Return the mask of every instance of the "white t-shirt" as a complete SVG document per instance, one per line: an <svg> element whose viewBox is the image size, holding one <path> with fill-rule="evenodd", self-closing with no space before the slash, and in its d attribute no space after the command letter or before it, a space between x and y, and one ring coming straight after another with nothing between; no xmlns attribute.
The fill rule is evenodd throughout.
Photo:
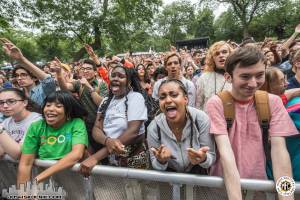
<svg viewBox="0 0 300 200"><path fill-rule="evenodd" d="M127 111L127 119L126 116L126 107L125 105L126 97L120 98L122 99L117 99L113 98L110 103L106 111L105 118L104 117L103 127L104 131L108 137L114 138L118 138L128 127L128 122L136 120L143 120L143 121L147 120L147 109L144 98L140 93L131 91L127 95L128 100L127 103L128 106ZM139 130L139 134L144 134L145 130L144 122ZM105 98L101 104L107 99ZM98 111L99 112L99 108Z"/></svg>
<svg viewBox="0 0 300 200"><path fill-rule="evenodd" d="M17 122L11 117L5 119L2 123L2 125L5 129L8 135L10 135L17 143L21 143L22 144L25 138L25 137L27 130L31 124L31 123L36 121L42 119L41 115L39 113L31 112L26 118L21 121Z"/></svg>

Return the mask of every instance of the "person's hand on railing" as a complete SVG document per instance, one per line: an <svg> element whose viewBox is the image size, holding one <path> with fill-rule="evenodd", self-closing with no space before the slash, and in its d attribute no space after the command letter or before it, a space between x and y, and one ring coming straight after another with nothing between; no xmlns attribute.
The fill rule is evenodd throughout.
<svg viewBox="0 0 300 200"><path fill-rule="evenodd" d="M152 147L151 150L158 161L162 164L166 164L170 159L174 159L170 150L162 144L159 148L156 148Z"/></svg>
<svg viewBox="0 0 300 200"><path fill-rule="evenodd" d="M11 58L17 61L21 61L24 57L20 49L15 46L12 42L5 38L0 38L0 40L3 44L3 48L5 53Z"/></svg>
<svg viewBox="0 0 300 200"><path fill-rule="evenodd" d="M190 161L192 165L196 165L205 161L207 157L207 155L206 154L208 150L209 152L209 147L206 146L204 147L199 148L201 149L195 150L192 148L187 148L188 154L188 158Z"/></svg>
<svg viewBox="0 0 300 200"><path fill-rule="evenodd" d="M110 154L116 154L118 155L126 153L125 150L125 145L123 145L119 139L107 138L107 139L106 143L105 143L108 150Z"/></svg>
<svg viewBox="0 0 300 200"><path fill-rule="evenodd" d="M98 161L94 156L91 156L89 157L82 162L81 161L79 172L85 177L89 177L91 174L91 172L94 166L97 165Z"/></svg>

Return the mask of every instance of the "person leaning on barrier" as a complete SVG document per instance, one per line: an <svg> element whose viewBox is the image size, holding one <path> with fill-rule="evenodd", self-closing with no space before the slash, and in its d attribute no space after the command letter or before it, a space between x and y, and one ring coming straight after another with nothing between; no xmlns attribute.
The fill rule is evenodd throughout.
<svg viewBox="0 0 300 200"><path fill-rule="evenodd" d="M111 72L110 79L110 89L109 96L105 98L99 107L96 121L93 130L93 136L96 141L105 146L94 154L82 162L80 171L85 176L89 176L92 169L97 163L107 157L109 158L109 165L146 169L149 168L149 157L145 148L144 142L145 136L145 127L144 123L147 119L147 108L145 102L145 98L146 94L141 87L135 70L118 65Z"/></svg>
<svg viewBox="0 0 300 200"><path fill-rule="evenodd" d="M206 109L211 120L211 125L210 132L214 135L219 155L215 163L210 170L210 175L223 176L229 199L242 199L240 178L261 179L267 179L266 172L266 158L264 150L263 135L254 102L254 93L265 83L265 73L264 56L260 50L255 47L244 47L237 50L231 55L227 59L225 66L226 73L225 74L226 80L233 84L230 93L234 101L235 117L230 129L224 116L224 107L221 98L217 95L212 97L207 103ZM286 148L284 137L294 135L297 131L279 97L268 93L269 106L271 117L269 124L268 135L271 148L270 152L271 156L275 181L284 176L292 177L290 158ZM292 199L293 196L287 197L279 196L279 199Z"/></svg>
<svg viewBox="0 0 300 200"><path fill-rule="evenodd" d="M215 146L213 138L209 133L210 123L208 116L204 112L189 106L187 106L188 102L187 91L182 82L176 79L170 79L162 82L158 90L159 102L162 113L155 117L149 126L147 130L148 133L147 138L148 145L151 150L150 152L152 165L154 169L172 171L193 173L200 174L206 174L206 170L203 169L211 166L215 160Z"/></svg>
<svg viewBox="0 0 300 200"><path fill-rule="evenodd" d="M81 118L87 115L87 111L83 109L82 105L69 92L63 91L57 91L57 92L50 94L45 100L43 107L43 119L32 123L28 130L22 148L22 153L18 169L17 182L18 185L26 182L30 180L32 167L36 157L42 160L58 160L58 162L42 172L35 177L35 182L40 182L48 178L54 174L60 171L70 167L77 163L81 159L88 144L87 131L84 122Z"/></svg>
<svg viewBox="0 0 300 200"><path fill-rule="evenodd" d="M300 128L299 117L298 111L299 113L300 97L300 88L295 88L286 90L287 82L284 74L279 68L271 67L266 70L266 79L265 83L262 87L262 89L272 94L277 95L281 97L283 103L287 109L289 114L295 125L299 132ZM286 143L289 154L291 158L293 177L295 181L300 181L300 148L298 148L300 143L300 136L298 132L295 136L286 137ZM268 162L267 169L267 174L270 179L273 179L272 171L272 167L270 162Z"/></svg>
<svg viewBox="0 0 300 200"><path fill-rule="evenodd" d="M41 115L35 112L31 112L32 108L34 108L33 103L28 99L23 91L19 89L15 88L7 88L0 90L0 110L7 118L1 123L0 128L0 157L5 153L15 159L19 159L21 152L21 146L23 142L28 128L32 122L36 121L41 119Z"/></svg>
<svg viewBox="0 0 300 200"><path fill-rule="evenodd" d="M93 153L103 147L95 141L92 136L92 131L93 127L96 117L96 112L97 108L100 104L103 99L107 94L107 84L102 80L98 79L96 75L97 73L97 68L95 64L92 60L84 60L80 67L80 72L82 76L79 80L75 80L70 82L67 82L62 72L62 68L61 63L57 58L56 61L57 65L51 68L56 72L59 85L62 90L69 91L78 95L80 101L83 105L84 109L88 111L88 115L85 119L85 123L87 128L89 139L89 152Z"/></svg>

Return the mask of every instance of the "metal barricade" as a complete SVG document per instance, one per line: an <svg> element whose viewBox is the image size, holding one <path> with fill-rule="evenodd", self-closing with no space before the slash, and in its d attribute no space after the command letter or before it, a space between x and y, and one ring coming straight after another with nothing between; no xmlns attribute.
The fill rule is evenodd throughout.
<svg viewBox="0 0 300 200"><path fill-rule="evenodd" d="M198 199L205 200L216 200L227 199L223 179L219 177L205 176L149 170L144 170L106 166L95 166L92 172L93 175L87 179L83 178L77 171L79 170L79 164L75 164L71 169L65 170L53 176L53 179L58 186L62 186L68 194L67 199L77 200L92 200L96 199L113 200L139 200L143 199L148 200L194 200ZM260 200L265 199L269 200L276 199L274 181L245 179L241 179L241 184L245 200L256 199ZM15 184L17 164L6 161L0 161L0 188L1 190ZM44 168L53 165L56 161L35 160L35 166ZM300 182L296 182L296 193L300 194ZM300 199L299 196L294 199Z"/></svg>

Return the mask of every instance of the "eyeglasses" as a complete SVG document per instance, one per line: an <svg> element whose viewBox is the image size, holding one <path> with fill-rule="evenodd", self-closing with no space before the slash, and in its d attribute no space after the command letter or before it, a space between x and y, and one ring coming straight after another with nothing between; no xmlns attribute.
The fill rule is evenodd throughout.
<svg viewBox="0 0 300 200"><path fill-rule="evenodd" d="M177 65L180 63L178 61L174 61L172 62L167 62L167 66L171 66L172 64Z"/></svg>
<svg viewBox="0 0 300 200"><path fill-rule="evenodd" d="M86 67L88 68L81 67L80 70L83 71L92 71L93 69L94 68Z"/></svg>
<svg viewBox="0 0 300 200"><path fill-rule="evenodd" d="M26 78L30 75L26 73L22 73L20 74L15 74L15 78L20 78L18 77L22 78Z"/></svg>
<svg viewBox="0 0 300 200"><path fill-rule="evenodd" d="M14 105L19 101L25 101L23 100L9 99L5 100L0 100L0 107L3 107L5 103L9 106Z"/></svg>

